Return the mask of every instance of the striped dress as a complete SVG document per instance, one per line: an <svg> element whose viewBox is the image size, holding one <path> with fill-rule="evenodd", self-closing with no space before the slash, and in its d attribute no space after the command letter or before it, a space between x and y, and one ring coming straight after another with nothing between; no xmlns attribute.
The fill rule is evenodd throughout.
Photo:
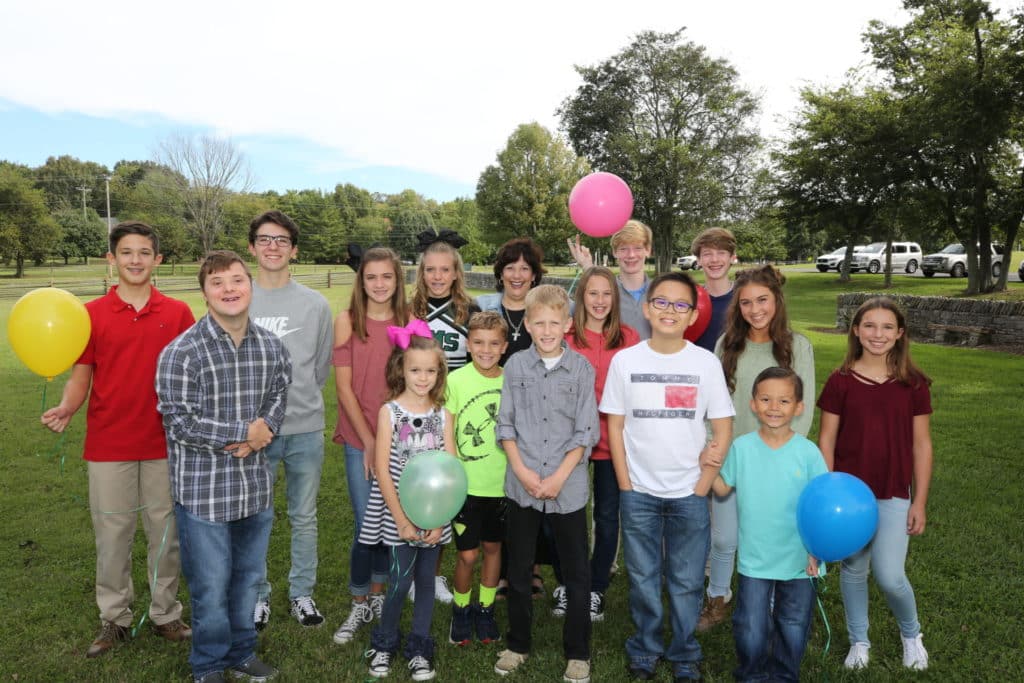
<svg viewBox="0 0 1024 683"><path fill-rule="evenodd" d="M456 323L451 297L443 298L428 298L428 313L426 317L426 321L432 332L433 336L445 353L449 372L464 366L469 362L468 339L467 325ZM469 316L481 309L474 303L470 303L468 312Z"/></svg>
<svg viewBox="0 0 1024 683"><path fill-rule="evenodd" d="M391 412L391 443L389 463L389 472L397 491L403 471L409 459L424 451L444 449L445 410L433 409L423 414L417 414L407 411L394 401L386 403ZM372 483L363 524L358 541L363 544L372 545L383 543L387 545L399 545L407 542L399 536L396 523L382 495L378 482L375 478ZM440 543L448 543L451 539L451 525L445 525Z"/></svg>

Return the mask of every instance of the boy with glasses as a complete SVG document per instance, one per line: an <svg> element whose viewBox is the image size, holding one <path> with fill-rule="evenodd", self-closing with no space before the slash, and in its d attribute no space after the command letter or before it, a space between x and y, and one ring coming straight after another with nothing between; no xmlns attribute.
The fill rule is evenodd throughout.
<svg viewBox="0 0 1024 683"><path fill-rule="evenodd" d="M694 635L702 601L704 569L710 542L709 508L705 496L696 492L701 460L719 464L731 439L733 407L720 363L713 354L684 340L683 332L698 319L696 283L684 272L660 274L650 285L642 311L650 324L651 339L619 352L612 360L599 410L608 415L609 446L619 488L622 536L630 584L629 605L636 632L626 643L630 675L639 680L653 680L658 659L666 659L672 664L674 681L699 680L702 652ZM662 637L662 570L667 590L672 638L666 649ZM713 438L705 453L705 417L710 421Z"/></svg>

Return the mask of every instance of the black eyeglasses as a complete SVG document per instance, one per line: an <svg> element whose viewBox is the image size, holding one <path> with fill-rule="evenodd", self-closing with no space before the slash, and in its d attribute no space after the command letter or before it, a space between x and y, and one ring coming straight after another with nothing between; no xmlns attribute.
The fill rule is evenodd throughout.
<svg viewBox="0 0 1024 683"><path fill-rule="evenodd" d="M689 302L683 301L670 301L664 298L658 297L650 300L649 302L651 306L658 310L666 310L671 307L676 313L684 314L695 308L695 305Z"/></svg>
<svg viewBox="0 0 1024 683"><path fill-rule="evenodd" d="M290 247L292 244L292 240L289 236L283 235L257 235L255 238L255 243L261 246L268 246L272 243L276 243L279 247Z"/></svg>

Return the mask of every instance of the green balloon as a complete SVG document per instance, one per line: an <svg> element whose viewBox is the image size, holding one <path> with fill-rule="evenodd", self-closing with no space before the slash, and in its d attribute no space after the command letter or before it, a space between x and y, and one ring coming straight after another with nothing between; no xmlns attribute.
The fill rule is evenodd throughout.
<svg viewBox="0 0 1024 683"><path fill-rule="evenodd" d="M439 528L450 522L460 511L467 495L468 481L464 468L459 460L445 451L431 450L418 453L409 459L400 478L398 490L401 505L407 517L420 529L432 529Z"/></svg>

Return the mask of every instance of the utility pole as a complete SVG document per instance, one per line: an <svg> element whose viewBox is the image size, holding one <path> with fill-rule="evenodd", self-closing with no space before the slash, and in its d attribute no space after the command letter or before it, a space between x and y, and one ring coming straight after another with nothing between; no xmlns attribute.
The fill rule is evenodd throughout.
<svg viewBox="0 0 1024 683"><path fill-rule="evenodd" d="M82 193L82 198L83 218L87 218L86 209L86 197L87 193L91 191L91 188L84 186L79 186L75 188Z"/></svg>
<svg viewBox="0 0 1024 683"><path fill-rule="evenodd" d="M105 177L106 205L106 213L108 232L108 244L109 246L109 241L112 230L112 224L110 204L110 189L109 185L111 177L109 175ZM112 279L113 274L112 267L108 259L108 280Z"/></svg>

